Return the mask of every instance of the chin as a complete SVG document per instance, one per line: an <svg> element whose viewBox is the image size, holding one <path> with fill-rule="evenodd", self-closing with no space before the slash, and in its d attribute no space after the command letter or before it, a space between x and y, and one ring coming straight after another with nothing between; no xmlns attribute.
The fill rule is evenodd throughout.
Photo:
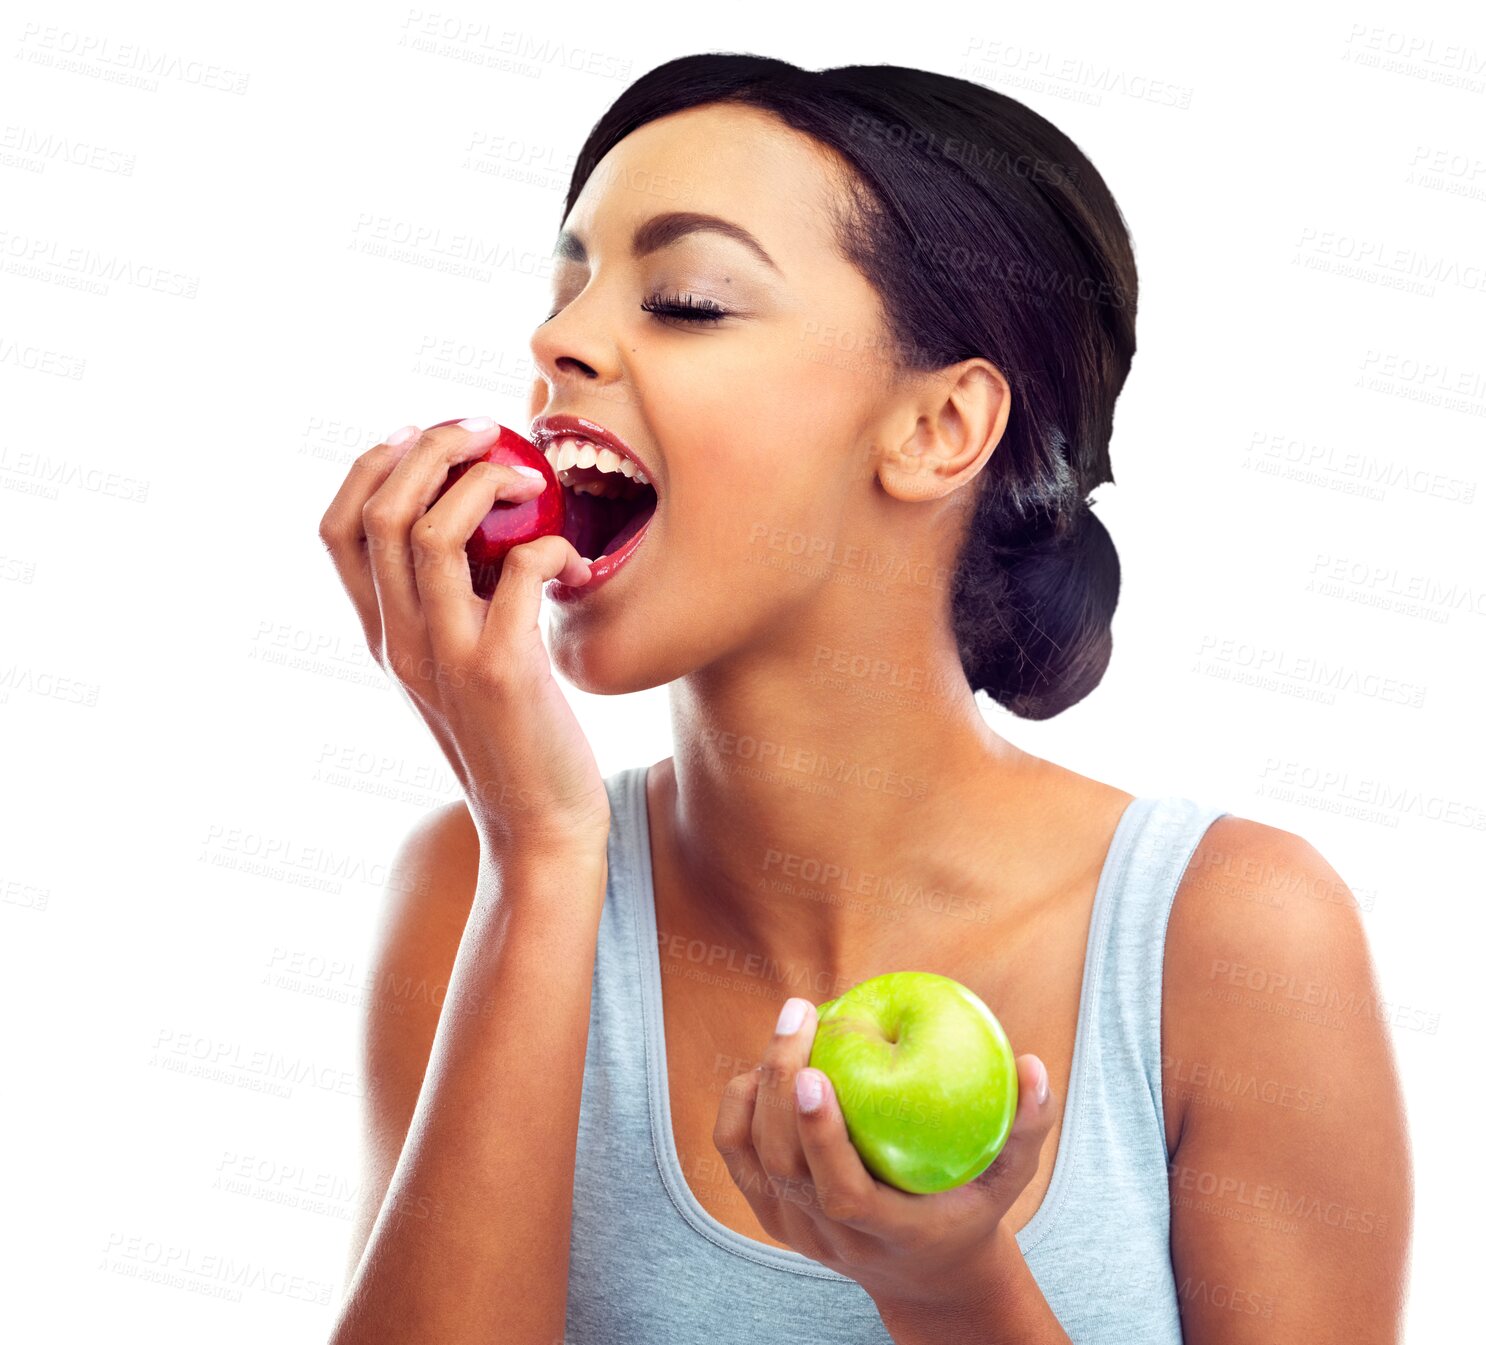
<svg viewBox="0 0 1486 1345"><path fill-rule="evenodd" d="M654 645L634 644L608 633L591 637L575 631L560 634L555 623L551 635L551 657L554 668L572 685L583 692L594 695L620 695L651 688L668 680L651 666L655 651Z"/></svg>

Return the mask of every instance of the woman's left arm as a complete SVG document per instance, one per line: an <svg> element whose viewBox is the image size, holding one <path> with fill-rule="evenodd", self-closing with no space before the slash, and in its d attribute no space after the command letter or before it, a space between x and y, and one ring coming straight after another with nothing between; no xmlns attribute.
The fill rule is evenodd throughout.
<svg viewBox="0 0 1486 1345"><path fill-rule="evenodd" d="M1399 1341L1412 1213L1412 1170L1401 1094L1381 1001L1354 899L1325 861L1299 836L1227 816L1212 824L1190 865L1172 914L1165 949L1161 1061L1167 1098L1192 1082L1170 1163L1171 1253L1186 1345L1269 1345L1278 1338L1320 1345L1395 1345ZM719 1109L713 1141L768 1234L864 1285L897 1345L1065 1345L1069 1341L1002 1219L1034 1173L1056 1111L1050 1099L1037 1097L1035 1057L1018 1057L1020 1102L1008 1145L980 1178L931 1197L900 1192L868 1174L848 1138L828 1078L806 1067L817 1019L810 1004L797 1030L773 1037L757 1070L730 1079ZM817 1107L801 1086L812 1079L822 1086Z"/></svg>
<svg viewBox="0 0 1486 1345"><path fill-rule="evenodd" d="M1187 1345L1267 1345L1276 1340L1304 1340L1313 1345L1395 1345L1401 1338L1413 1206L1412 1159L1390 1025L1430 1030L1431 1016L1381 997L1356 899L1329 864L1300 836L1245 819L1225 816L1213 824L1194 858L1172 911L1165 950L1163 1052L1167 1109L1183 1094L1182 1126L1169 1162L1172 1258Z"/></svg>

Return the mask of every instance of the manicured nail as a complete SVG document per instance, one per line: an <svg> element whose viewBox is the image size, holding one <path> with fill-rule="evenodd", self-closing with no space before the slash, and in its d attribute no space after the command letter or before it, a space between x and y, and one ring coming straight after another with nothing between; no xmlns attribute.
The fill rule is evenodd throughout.
<svg viewBox="0 0 1486 1345"><path fill-rule="evenodd" d="M403 445L420 432L417 425L410 424L400 428L389 434L384 442L390 446L396 447Z"/></svg>
<svg viewBox="0 0 1486 1345"><path fill-rule="evenodd" d="M804 1020L806 1003L802 998L792 997L787 1000L782 1009L776 1025L776 1034L784 1036L793 1035L799 1028Z"/></svg>
<svg viewBox="0 0 1486 1345"><path fill-rule="evenodd" d="M493 418L486 416L465 419L458 422L460 428L473 432L485 431L495 427L496 423Z"/></svg>
<svg viewBox="0 0 1486 1345"><path fill-rule="evenodd" d="M540 480L545 480L543 473L538 469L522 464L511 464L512 470L524 476L528 476Z"/></svg>
<svg viewBox="0 0 1486 1345"><path fill-rule="evenodd" d="M1050 1084L1045 1064L1039 1058L1037 1063L1038 1079L1036 1091L1036 1100L1039 1105L1046 1103L1050 1093Z"/></svg>
<svg viewBox="0 0 1486 1345"><path fill-rule="evenodd" d="M796 1096L798 1109L807 1114L816 1112L820 1107L823 1099L823 1090L820 1077L811 1069L802 1069L796 1075Z"/></svg>

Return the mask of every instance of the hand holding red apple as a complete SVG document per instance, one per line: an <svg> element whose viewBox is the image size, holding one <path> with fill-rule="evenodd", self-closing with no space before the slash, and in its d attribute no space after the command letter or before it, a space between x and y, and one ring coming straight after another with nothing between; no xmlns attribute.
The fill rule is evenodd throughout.
<svg viewBox="0 0 1486 1345"><path fill-rule="evenodd" d="M545 533L506 549L490 600L474 593L467 542L497 501L529 501L547 488L548 480L519 474L509 465L475 461L500 440L503 428L484 418L419 431L412 425L358 457L322 520L319 531L361 621L370 651L429 726L464 789L483 842L500 858L531 847L590 850L607 842L609 798L592 750L555 680L537 621L544 583L553 577L579 586L591 571L564 536ZM466 466L452 483L448 479L455 466Z"/></svg>
<svg viewBox="0 0 1486 1345"><path fill-rule="evenodd" d="M497 585L503 558L514 547L550 534L563 534L566 511L566 496L545 456L530 441L510 427L498 426L500 434L481 456L455 463L435 498L441 498L478 462L515 466L526 473L539 472L545 488L535 496L497 499L466 542L474 593L483 598L490 598ZM436 429L459 422L447 421L431 428Z"/></svg>
<svg viewBox="0 0 1486 1345"><path fill-rule="evenodd" d="M1018 1056L1014 1122L994 1161L976 1176L952 1188L923 1194L907 1193L871 1174L849 1136L839 1099L827 1074L809 1065L819 1020L818 1010L807 999L791 998L757 1069L732 1077L724 1091L712 1138L733 1177L767 1234L861 1284L880 1306L891 1304L894 1310L954 1311L989 1301L1006 1270L1006 1257L1020 1254L1002 1220L1037 1170L1040 1152L1057 1113L1050 1093L1038 1096L1046 1071L1035 1055Z"/></svg>

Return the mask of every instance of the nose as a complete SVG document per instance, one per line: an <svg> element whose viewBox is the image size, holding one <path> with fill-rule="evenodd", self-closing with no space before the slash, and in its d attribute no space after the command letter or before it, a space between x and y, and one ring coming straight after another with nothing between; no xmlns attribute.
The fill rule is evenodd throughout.
<svg viewBox="0 0 1486 1345"><path fill-rule="evenodd" d="M536 362L538 368L555 384L561 377L576 378L580 381L597 379L599 375L595 368L578 356L569 354L559 354L546 361L539 356ZM553 371L549 376L545 373L549 368Z"/></svg>
<svg viewBox="0 0 1486 1345"><path fill-rule="evenodd" d="M585 305L581 296L535 328L530 342L536 368L554 386L563 378L585 381L601 378L605 361L591 302L587 307L588 317L585 324L576 319L575 310Z"/></svg>
<svg viewBox="0 0 1486 1345"><path fill-rule="evenodd" d="M597 308L590 302L584 316L575 313L585 302L581 297L567 304L558 314L536 327L530 342L536 374L528 418L541 414L549 399L568 406L561 394L565 387L590 399L595 396L624 400L621 388L622 373L615 343L605 339Z"/></svg>

